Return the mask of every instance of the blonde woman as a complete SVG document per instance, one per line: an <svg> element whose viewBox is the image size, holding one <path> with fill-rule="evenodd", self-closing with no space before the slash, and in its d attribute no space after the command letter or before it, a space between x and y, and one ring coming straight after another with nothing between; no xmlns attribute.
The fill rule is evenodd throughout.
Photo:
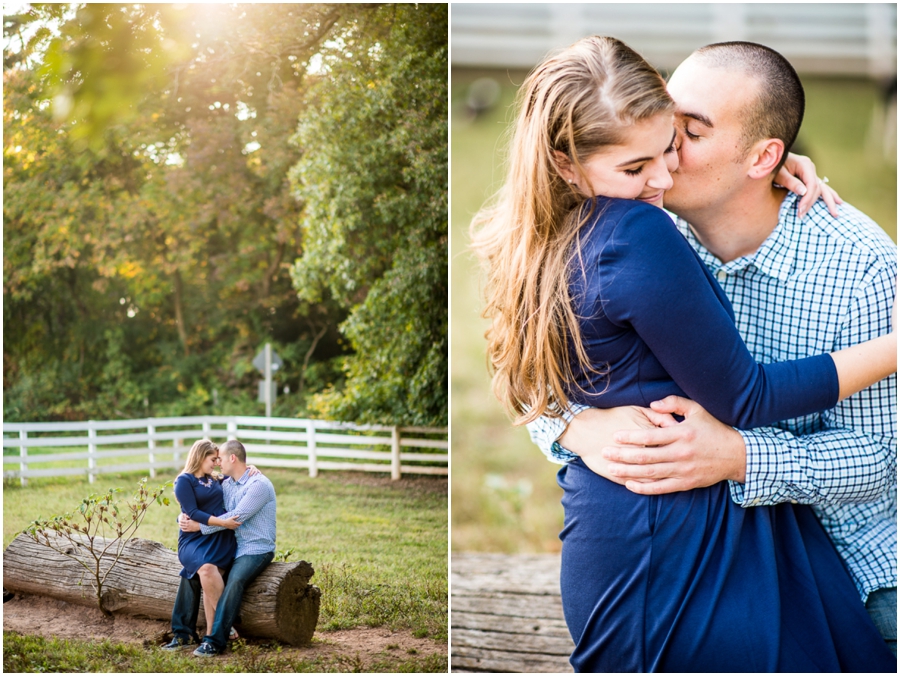
<svg viewBox="0 0 900 676"><path fill-rule="evenodd" d="M206 525L223 527L228 529L205 535L200 532L179 531L178 556L183 567L180 574L186 581L198 576L203 590L204 608L207 625L207 635L212 632L217 602L224 588L223 574L230 568L235 556L236 542L234 531L240 524L234 518L222 519L218 517L226 512L222 487L219 480L214 474L214 468L219 462L217 445L208 439L203 439L194 443L188 454L184 470L175 480L174 492L183 513L193 520ZM196 638L196 627L192 626L182 633ZM180 643L172 648L182 647Z"/></svg>
<svg viewBox="0 0 900 676"><path fill-rule="evenodd" d="M487 270L488 353L494 370L494 390L520 425L543 415L558 415L568 400L594 407L643 406L671 394L688 395L730 426L753 427L822 410L897 370L895 334L843 351L780 364L756 365L740 338L727 297L660 205L678 164L674 106L658 73L626 45L614 39L593 36L540 63L522 85L510 148L508 177L494 204L477 215L473 224L474 245ZM565 509L561 585L566 620L576 646L570 660L577 671L878 671L895 668L894 660L871 621L842 562L810 509L790 504L742 510L731 501L726 483L680 493L643 497L595 474L578 458L559 471Z"/></svg>

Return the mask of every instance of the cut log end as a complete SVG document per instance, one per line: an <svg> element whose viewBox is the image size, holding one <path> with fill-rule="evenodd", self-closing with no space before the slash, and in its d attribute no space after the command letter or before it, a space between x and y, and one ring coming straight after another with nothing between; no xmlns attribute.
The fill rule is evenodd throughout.
<svg viewBox="0 0 900 676"><path fill-rule="evenodd" d="M276 622L278 629L278 638L294 645L308 644L311 640L317 623L321 593L318 588L309 584L309 576L313 568L306 562L300 562L283 580L279 588L275 605Z"/></svg>

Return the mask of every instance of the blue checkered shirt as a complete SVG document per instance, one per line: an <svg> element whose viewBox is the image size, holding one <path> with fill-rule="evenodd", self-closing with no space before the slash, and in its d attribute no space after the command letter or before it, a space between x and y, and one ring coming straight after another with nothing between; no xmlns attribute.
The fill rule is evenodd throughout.
<svg viewBox="0 0 900 676"><path fill-rule="evenodd" d="M849 205L841 205L839 219L833 219L820 199L801 222L795 214L799 197L791 193L782 204L776 229L755 253L724 264L701 245L683 219L675 222L724 289L733 304L737 326L753 356L761 363L784 361L838 350L889 332L897 267L897 247L873 221ZM897 530L896 375L846 399L824 413L784 421L773 427L740 432L746 445L746 482L730 482L731 499L745 507L790 501L812 505L849 568L863 600L874 590L897 586ZM572 403L563 420L542 418L528 425L531 438L552 461L563 464L577 457L556 442L570 418L585 408Z"/></svg>
<svg viewBox="0 0 900 676"><path fill-rule="evenodd" d="M248 470L236 481L229 477L223 481L224 502L227 512L218 518L226 519L235 516L241 524L235 532L237 543L236 558L246 555L264 554L275 550L276 527L276 500L274 488L270 480L260 473L250 477ZM217 526L200 525L201 531L206 534L223 529Z"/></svg>

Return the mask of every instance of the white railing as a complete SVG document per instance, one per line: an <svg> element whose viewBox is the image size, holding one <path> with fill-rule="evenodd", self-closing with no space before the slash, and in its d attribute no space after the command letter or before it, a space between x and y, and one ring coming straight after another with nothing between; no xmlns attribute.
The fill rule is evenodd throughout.
<svg viewBox="0 0 900 676"><path fill-rule="evenodd" d="M259 466L307 469L310 476L315 478L320 470L346 470L390 473L394 480L405 474L448 474L448 444L446 428L385 426L302 419L237 416L172 417L129 420L44 423L3 423L4 479L19 479L23 486L33 477L87 476L91 483L100 474L148 470L152 479L158 469L178 469L183 467L185 455L195 440L205 437L218 442L236 438L244 444L250 462ZM18 465L15 469L5 469L9 465ZM121 463L125 457L133 461Z"/></svg>
<svg viewBox="0 0 900 676"><path fill-rule="evenodd" d="M868 75L879 78L896 76L897 4L893 3L493 3L456 3L451 6L451 65L530 69L551 50L560 49L586 35L610 35L620 38L641 53L652 65L670 72L695 49L713 42L747 40L764 44L782 53L800 73Z"/></svg>

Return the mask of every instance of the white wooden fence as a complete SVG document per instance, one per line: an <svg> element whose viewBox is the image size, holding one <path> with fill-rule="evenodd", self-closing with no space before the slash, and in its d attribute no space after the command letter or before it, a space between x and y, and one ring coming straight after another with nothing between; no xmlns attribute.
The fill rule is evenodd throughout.
<svg viewBox="0 0 900 676"><path fill-rule="evenodd" d="M800 73L863 75L885 79L896 75L897 4L887 3L628 3L456 3L451 6L451 65L530 69L550 51L561 48L589 34L612 35L624 40L658 68L671 71L694 50L712 42L746 40L765 44L782 53Z"/></svg>
<svg viewBox="0 0 900 676"><path fill-rule="evenodd" d="M219 442L236 438L244 444L250 462L258 466L307 469L312 478L321 470L347 470L390 473L393 480L404 474L448 474L448 442L446 428L377 426L317 420L234 416L204 416L107 421L3 424L4 479L19 479L23 486L32 477L87 476L91 483L100 474L147 470L154 478L158 469L178 469L184 466L184 456L196 439L207 438Z"/></svg>

